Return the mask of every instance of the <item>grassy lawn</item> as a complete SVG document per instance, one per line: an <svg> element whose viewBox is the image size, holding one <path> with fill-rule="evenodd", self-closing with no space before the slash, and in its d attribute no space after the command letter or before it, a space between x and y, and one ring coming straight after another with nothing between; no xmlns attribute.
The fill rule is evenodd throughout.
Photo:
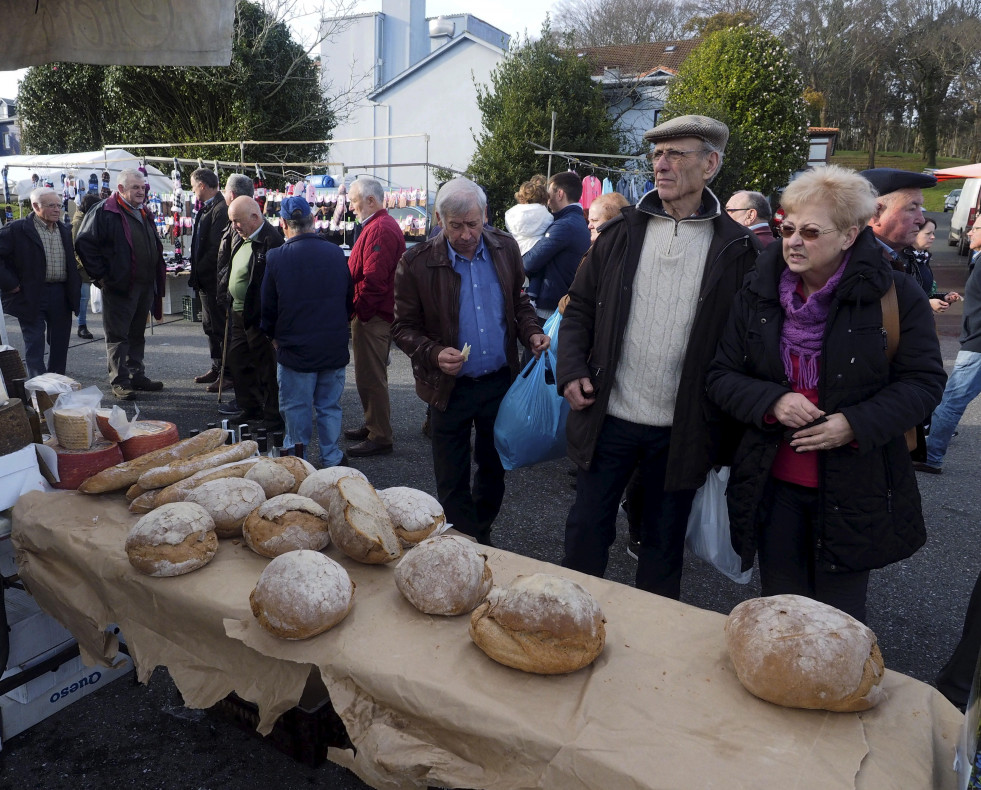
<svg viewBox="0 0 981 790"><path fill-rule="evenodd" d="M876 153L876 167L888 167L920 172L924 169L925 163L921 153L903 153L886 151ZM952 190L963 186L964 178L941 181L936 187L924 191L924 211L943 213L943 198ZM866 169L868 162L868 155L867 151L842 150L838 149L831 160L832 163L858 170ZM937 166L941 169L966 164L973 164L970 160L947 157L938 157Z"/></svg>

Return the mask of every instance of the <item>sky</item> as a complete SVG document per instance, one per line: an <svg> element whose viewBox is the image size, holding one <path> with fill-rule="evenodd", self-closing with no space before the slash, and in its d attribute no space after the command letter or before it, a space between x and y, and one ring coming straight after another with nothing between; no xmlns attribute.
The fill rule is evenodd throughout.
<svg viewBox="0 0 981 790"><path fill-rule="evenodd" d="M553 7L555 0L427 0L426 14L430 17L445 14L468 12L514 36L528 34L537 36L546 15ZM27 69L16 71L0 72L0 98L16 98L17 80L22 78ZM356 9L357 14L380 10L381 6L380 0L362 0Z"/></svg>

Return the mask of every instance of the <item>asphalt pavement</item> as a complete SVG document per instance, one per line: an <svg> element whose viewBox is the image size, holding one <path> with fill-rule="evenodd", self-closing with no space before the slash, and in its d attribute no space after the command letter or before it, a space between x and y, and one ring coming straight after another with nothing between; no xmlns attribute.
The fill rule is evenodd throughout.
<svg viewBox="0 0 981 790"><path fill-rule="evenodd" d="M256 735L245 733L212 712L187 709L164 668L157 669L146 687L126 678L107 686L7 742L0 752L0 790L84 790L108 786L152 788L191 787L207 790L271 787L287 790L322 785L342 790L367 787L351 773L331 764L315 769L299 764ZM946 457L943 476L918 475L929 536L928 544L908 560L872 573L869 597L869 624L876 633L888 668L930 683L950 654L960 634L967 601L981 565L977 546L981 506L976 487L981 458L981 404L970 405ZM165 382L165 389L122 405L131 414L138 405L142 417L176 422L182 436L217 419L217 399L191 380L209 366L207 344L200 325L173 315L147 332L146 373ZM497 546L555 564L561 560L564 521L573 500L568 461L560 460L509 473L504 505L493 532ZM393 348L389 375L396 449L392 455L351 460L378 487L405 485L435 493L430 444L421 432L426 407L415 395L407 357ZM735 584L696 558L687 555L682 586L682 602L727 614L736 603L760 593L757 574L746 587ZM85 385L96 384L108 393L102 323L98 315L88 317L95 341L72 340L68 373ZM944 244L950 215L935 215L940 222L935 249L935 275L943 288L963 291L967 262ZM621 515L606 578L631 585L637 564L626 553L626 523ZM960 306L955 304L938 325L948 371L956 354ZM362 417L351 367L342 400L345 427L357 427ZM23 350L16 321L7 320L12 344Z"/></svg>

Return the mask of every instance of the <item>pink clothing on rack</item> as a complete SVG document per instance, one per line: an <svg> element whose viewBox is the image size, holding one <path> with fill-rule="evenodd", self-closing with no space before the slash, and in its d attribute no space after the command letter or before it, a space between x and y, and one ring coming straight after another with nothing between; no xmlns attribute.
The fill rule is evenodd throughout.
<svg viewBox="0 0 981 790"><path fill-rule="evenodd" d="M602 183L596 176L590 175L582 179L583 190L580 203L586 212L595 198L599 197L602 193Z"/></svg>

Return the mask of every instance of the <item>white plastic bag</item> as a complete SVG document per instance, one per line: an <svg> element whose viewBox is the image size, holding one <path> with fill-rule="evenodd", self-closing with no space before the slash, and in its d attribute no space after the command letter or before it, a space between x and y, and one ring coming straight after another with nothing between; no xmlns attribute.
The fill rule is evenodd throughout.
<svg viewBox="0 0 981 790"><path fill-rule="evenodd" d="M752 569L741 572L741 560L731 545L729 523L726 500L726 488L730 472L729 467L722 467L720 471L710 470L702 487L696 492L688 522L685 545L697 556L707 562L736 583L748 584L752 575Z"/></svg>
<svg viewBox="0 0 981 790"><path fill-rule="evenodd" d="M79 411L83 413L88 423L88 447L92 446L96 430L96 418L95 413L101 404L102 394L97 386L91 386L80 390L70 390L59 395L52 408L45 411L44 416L51 435L57 437L55 419L54 415L56 411L67 410Z"/></svg>
<svg viewBox="0 0 981 790"><path fill-rule="evenodd" d="M102 312L103 302L101 289L93 283L90 288L90 295L88 308L92 313L97 314Z"/></svg>

